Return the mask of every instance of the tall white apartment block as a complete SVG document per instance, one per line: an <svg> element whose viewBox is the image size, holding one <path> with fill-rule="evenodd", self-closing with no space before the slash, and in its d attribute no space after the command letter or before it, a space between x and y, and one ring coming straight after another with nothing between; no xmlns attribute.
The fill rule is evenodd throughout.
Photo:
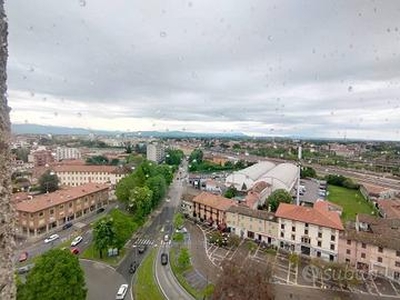
<svg viewBox="0 0 400 300"><path fill-rule="evenodd" d="M76 148L61 147L57 147L56 152L56 159L57 161L69 159L79 159L81 158L81 154L79 150Z"/></svg>

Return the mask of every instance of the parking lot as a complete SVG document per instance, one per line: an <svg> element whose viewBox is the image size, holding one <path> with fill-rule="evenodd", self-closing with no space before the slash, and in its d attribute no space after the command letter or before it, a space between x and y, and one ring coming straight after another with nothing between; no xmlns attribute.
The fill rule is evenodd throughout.
<svg viewBox="0 0 400 300"><path fill-rule="evenodd" d="M315 288L327 290L344 291L357 293L363 295L368 299L368 295L375 296L387 296L396 298L400 298L400 283L385 278L370 276L359 277L359 284L345 288L329 277L329 273L313 265L307 260L300 259L298 264L293 264L289 261L288 254L262 249L260 245L257 246L254 242L242 240L238 247L219 247L208 242L206 244L206 253L211 262L216 266L220 267L224 260L235 260L244 262L248 259L256 260L259 266L263 266L267 268L268 264L272 263L273 282L275 283ZM215 230L206 227L202 227L203 231L206 236ZM252 245L255 247L248 247Z"/></svg>

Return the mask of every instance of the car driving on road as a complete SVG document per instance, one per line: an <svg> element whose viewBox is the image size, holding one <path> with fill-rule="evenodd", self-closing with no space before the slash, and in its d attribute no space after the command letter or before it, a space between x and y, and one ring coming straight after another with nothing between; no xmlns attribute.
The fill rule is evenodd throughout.
<svg viewBox="0 0 400 300"><path fill-rule="evenodd" d="M143 244L142 244L138 246L138 253L141 254L145 252L147 248L147 245Z"/></svg>
<svg viewBox="0 0 400 300"><path fill-rule="evenodd" d="M162 253L161 256L161 263L162 265L166 265L168 262L168 254L166 253Z"/></svg>
<svg viewBox="0 0 400 300"><path fill-rule="evenodd" d="M58 239L59 239L59 235L58 234L54 234L44 240L45 243L49 243L54 241Z"/></svg>
<svg viewBox="0 0 400 300"><path fill-rule="evenodd" d="M77 245L82 242L83 239L82 236L77 236L71 243L71 247L75 247Z"/></svg>
<svg viewBox="0 0 400 300"><path fill-rule="evenodd" d="M128 289L128 284L122 284L119 288L116 296L116 300L120 300L124 299Z"/></svg>

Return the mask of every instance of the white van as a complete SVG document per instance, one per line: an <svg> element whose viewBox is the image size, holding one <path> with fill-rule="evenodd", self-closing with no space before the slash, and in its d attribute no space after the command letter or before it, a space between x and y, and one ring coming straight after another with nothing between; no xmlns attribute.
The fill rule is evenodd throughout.
<svg viewBox="0 0 400 300"><path fill-rule="evenodd" d="M116 300L122 300L124 299L126 294L128 290L128 284L122 284L118 290L116 297Z"/></svg>

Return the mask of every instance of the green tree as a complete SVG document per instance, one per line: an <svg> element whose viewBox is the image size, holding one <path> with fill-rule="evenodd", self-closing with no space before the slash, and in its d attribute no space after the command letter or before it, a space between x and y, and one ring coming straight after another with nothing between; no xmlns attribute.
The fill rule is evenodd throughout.
<svg viewBox="0 0 400 300"><path fill-rule="evenodd" d="M149 214L152 208L152 196L153 192L146 186L142 187L136 187L132 189L130 195L129 199L128 210L134 213L137 218L142 219Z"/></svg>
<svg viewBox="0 0 400 300"><path fill-rule="evenodd" d="M184 156L184 154L182 150L168 149L166 154L165 163L169 165L179 165L181 162Z"/></svg>
<svg viewBox="0 0 400 300"><path fill-rule="evenodd" d="M98 156L93 156L86 159L86 164L91 165L108 165L109 163L109 159L107 157L100 155L96 155Z"/></svg>
<svg viewBox="0 0 400 300"><path fill-rule="evenodd" d="M317 176L315 169L311 167L302 167L300 173L301 178L316 178Z"/></svg>
<svg viewBox="0 0 400 300"><path fill-rule="evenodd" d="M96 223L93 230L93 234L94 246L99 252L100 259L101 258L102 258L103 251L106 250L111 247L114 247L116 243L116 235L113 222L113 219L107 218L103 218L96 222Z"/></svg>
<svg viewBox="0 0 400 300"><path fill-rule="evenodd" d="M183 213L176 213L173 220L174 227L179 229L180 227L181 229L184 223L184 218L182 214Z"/></svg>
<svg viewBox="0 0 400 300"><path fill-rule="evenodd" d="M53 192L57 190L58 189L59 181L59 180L56 174L53 172L49 170L48 169L39 179L39 184L40 190L42 193L49 192Z"/></svg>
<svg viewBox="0 0 400 300"><path fill-rule="evenodd" d="M190 256L188 248L184 247L185 248L181 248L180 253L178 257L178 263L179 267L183 270L186 270L190 265Z"/></svg>
<svg viewBox="0 0 400 300"><path fill-rule="evenodd" d="M152 208L153 208L158 204L161 199L165 197L167 190L167 185L165 180L163 176L161 175L157 175L157 176L149 178L146 182L146 186L152 191Z"/></svg>
<svg viewBox="0 0 400 300"><path fill-rule="evenodd" d="M167 185L169 186L172 182L173 178L173 174L170 166L163 164L157 166L156 171L157 173L162 175L163 176L165 180Z"/></svg>
<svg viewBox="0 0 400 300"><path fill-rule="evenodd" d="M233 185L229 187L224 194L224 197L231 199L235 197L236 195L237 197L237 192L238 192L236 188Z"/></svg>
<svg viewBox="0 0 400 300"><path fill-rule="evenodd" d="M272 192L272 193L268 198L268 204L270 207L272 212L275 212L277 209L280 203L291 203L292 201L292 197L290 193L283 189L279 189Z"/></svg>
<svg viewBox="0 0 400 300"><path fill-rule="evenodd" d="M119 165L120 164L120 160L117 158L113 158L110 162L109 164L115 166Z"/></svg>
<svg viewBox="0 0 400 300"><path fill-rule="evenodd" d="M192 163L197 163L199 164L203 162L203 151L200 149L197 149L193 150L189 157L189 161Z"/></svg>
<svg viewBox="0 0 400 300"><path fill-rule="evenodd" d="M113 221L112 223L113 229L115 233L115 247L119 249L121 249L125 244L127 240L131 237L132 233L136 230L138 225L133 221L132 217L121 211L117 209L115 209L110 212Z"/></svg>
<svg viewBox="0 0 400 300"><path fill-rule="evenodd" d="M18 284L17 299L22 300L82 300L86 299L87 294L87 290L85 286L84 273L81 268L77 257L73 255L68 251L57 249L52 249L38 257L33 268L27 276L25 284Z"/></svg>
<svg viewBox="0 0 400 300"><path fill-rule="evenodd" d="M134 173L131 174L121 179L117 184L115 194L118 200L124 203L128 203L129 199L130 191L134 187L136 182L136 178Z"/></svg>

